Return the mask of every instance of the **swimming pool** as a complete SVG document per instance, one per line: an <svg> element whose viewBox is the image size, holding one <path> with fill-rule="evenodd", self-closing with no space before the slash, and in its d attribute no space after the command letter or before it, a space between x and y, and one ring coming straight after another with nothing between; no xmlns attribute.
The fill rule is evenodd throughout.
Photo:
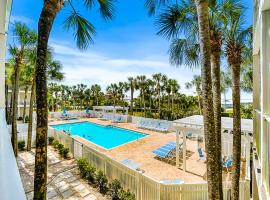
<svg viewBox="0 0 270 200"><path fill-rule="evenodd" d="M130 142L143 138L147 136L147 134L140 133L138 132L120 128L112 126L104 126L89 122L80 122L76 123L70 123L58 125L54 125L50 126L57 130L66 131L70 131L72 137L74 135L79 136L97 145L106 149L111 149Z"/></svg>

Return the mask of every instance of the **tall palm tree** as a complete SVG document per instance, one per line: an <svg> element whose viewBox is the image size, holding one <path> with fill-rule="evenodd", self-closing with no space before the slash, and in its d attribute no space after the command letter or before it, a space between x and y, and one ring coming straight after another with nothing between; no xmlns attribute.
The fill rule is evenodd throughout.
<svg viewBox="0 0 270 200"><path fill-rule="evenodd" d="M231 76L229 71L221 71L221 93L223 93L224 101L224 106L226 109L226 103L227 101L226 94L228 91L228 90L231 86Z"/></svg>
<svg viewBox="0 0 270 200"><path fill-rule="evenodd" d="M91 90L93 95L95 99L95 105L97 105L98 107L99 101L99 97L101 92L101 88L100 85L96 84L95 84L91 86Z"/></svg>
<svg viewBox="0 0 270 200"><path fill-rule="evenodd" d="M35 71L34 67L36 64L36 48L32 48L28 53L26 57L26 58L28 62L28 77L31 84L31 92L29 105L29 119L28 126L27 147L27 151L31 151L32 138L33 118L34 103L35 97L35 89L36 85L35 80ZM62 66L60 62L59 61L55 61L52 56L52 52L48 49L47 55L46 62L47 60L46 66L47 64L47 75L49 80L52 81L58 81L63 80L64 76L62 72L61 73L62 67ZM54 83L53 86L55 85Z"/></svg>
<svg viewBox="0 0 270 200"><path fill-rule="evenodd" d="M190 88L195 87L196 93L198 98L198 102L200 113L201 116L202 114L202 104L201 106L202 101L201 97L202 93L201 88L201 76L197 75L194 75L192 80L190 81L192 82L187 82L186 84L186 88L188 89L192 89Z"/></svg>
<svg viewBox="0 0 270 200"><path fill-rule="evenodd" d="M147 80L147 79L145 75L139 75L141 76L137 76L136 79L137 84L140 91L140 96L141 96L144 109L144 117L146 117L146 108L145 95Z"/></svg>
<svg viewBox="0 0 270 200"><path fill-rule="evenodd" d="M134 92L136 87L135 85L136 83L134 78L132 77L128 77L127 88L128 90L129 88L131 96L130 105L130 112L132 116L133 114L133 106L134 102L133 104L134 96Z"/></svg>
<svg viewBox="0 0 270 200"><path fill-rule="evenodd" d="M158 110L159 116L160 118L161 110L161 91L163 75L160 73L156 73L158 74L153 74L152 77L153 80L155 85L156 85L156 90L158 97Z"/></svg>
<svg viewBox="0 0 270 200"><path fill-rule="evenodd" d="M56 16L61 9L68 6L73 10L65 22L66 29L74 28L74 36L76 39L76 44L80 49L84 49L88 47L90 42L92 42L92 36L95 32L94 26L86 19L82 16L72 3L75 1L71 0L66 1L62 0L44 0L42 9L39 20L38 29L37 61L36 70L36 90L37 112L37 126L36 149L35 165L34 186L34 199L46 199L47 168L47 128L48 122L47 99L46 59L46 55L50 33L52 27ZM95 2L99 5L101 16L106 20L112 19L114 11L113 0L108 0L104 1L98 0L97 1L91 0L83 0L85 7L90 10L95 6Z"/></svg>
<svg viewBox="0 0 270 200"><path fill-rule="evenodd" d="M108 95L111 97L112 97L113 101L113 106L116 106L116 101L118 97L118 85L114 83L110 85L109 85L106 90L107 90Z"/></svg>
<svg viewBox="0 0 270 200"><path fill-rule="evenodd" d="M243 63L243 57L245 48L244 48L248 41L251 36L252 31L252 27L244 28L243 25L243 9L240 9L238 15L233 17L229 17L227 26L227 30L225 33L225 51L231 71L232 75L232 88L233 110L233 162L234 168L232 180L232 199L234 200L239 199L239 189L240 169L241 147L241 122L240 99L240 78L241 66Z"/></svg>
<svg viewBox="0 0 270 200"><path fill-rule="evenodd" d="M14 69L14 80L13 91L12 120L12 137L11 139L15 156L17 157L17 150L18 152L17 143L17 119L18 101L19 85L20 73L24 63L23 62L27 48L29 48L34 44L36 40L36 36L35 32L31 31L26 25L18 22L16 22L14 26L13 32L16 39L17 44L10 46L10 54L15 57L14 58L15 62Z"/></svg>
<svg viewBox="0 0 270 200"><path fill-rule="evenodd" d="M204 127L204 131L206 147L207 161L208 162L207 169L208 193L208 199L220 199L219 189L219 185L217 185L218 181L216 173L217 172L216 167L217 163L216 160L217 156L216 151L216 144L217 146L215 131L214 115L214 111L212 106L213 102L212 86L211 71L211 57L210 34L209 22L208 7L208 1L204 0L195 0L196 8L198 17L199 37L201 57L201 67L202 89L203 105Z"/></svg>

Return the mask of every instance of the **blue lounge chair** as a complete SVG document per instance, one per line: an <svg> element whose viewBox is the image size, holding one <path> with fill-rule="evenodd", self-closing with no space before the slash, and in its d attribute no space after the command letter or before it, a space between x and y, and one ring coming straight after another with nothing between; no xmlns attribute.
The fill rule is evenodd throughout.
<svg viewBox="0 0 270 200"><path fill-rule="evenodd" d="M124 159L124 160L120 162L131 169L132 169L136 170L139 169L139 164L132 160L128 159Z"/></svg>
<svg viewBox="0 0 270 200"><path fill-rule="evenodd" d="M176 148L176 143L171 141L171 142L168 143L156 149L157 150L152 151L157 157L162 158L170 159L175 158L175 154L174 156L173 152Z"/></svg>
<svg viewBox="0 0 270 200"><path fill-rule="evenodd" d="M233 161L232 158L230 158L226 159L226 160L222 162L223 168L224 168L228 171L227 172L231 169L233 165Z"/></svg>
<svg viewBox="0 0 270 200"><path fill-rule="evenodd" d="M200 160L205 161L206 159L206 155L202 148L199 148L198 147L197 152L199 156Z"/></svg>

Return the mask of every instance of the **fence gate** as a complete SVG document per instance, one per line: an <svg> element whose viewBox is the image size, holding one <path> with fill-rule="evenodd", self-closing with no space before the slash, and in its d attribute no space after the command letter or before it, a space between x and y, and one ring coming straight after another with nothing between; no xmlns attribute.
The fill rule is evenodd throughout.
<svg viewBox="0 0 270 200"><path fill-rule="evenodd" d="M82 156L82 147L83 145L79 142L75 140L74 141L74 157L75 159L83 157Z"/></svg>

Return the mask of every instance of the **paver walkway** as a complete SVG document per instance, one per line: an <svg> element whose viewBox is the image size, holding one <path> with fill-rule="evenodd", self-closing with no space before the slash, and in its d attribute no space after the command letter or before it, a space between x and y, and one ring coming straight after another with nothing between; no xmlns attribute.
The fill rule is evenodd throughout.
<svg viewBox="0 0 270 200"><path fill-rule="evenodd" d="M48 178L47 195L47 199L54 200L62 199L77 200L82 200L80 199L89 200L109 200L108 196L105 196L99 193L96 188L91 187L86 181L80 178L78 169L77 168L75 160L73 159L66 160L61 158L57 152L52 147L48 147ZM33 189L34 181L33 183L34 171L34 151L28 152L24 151L19 153L17 160L18 165L20 173L27 199L32 200L33 198Z"/></svg>

